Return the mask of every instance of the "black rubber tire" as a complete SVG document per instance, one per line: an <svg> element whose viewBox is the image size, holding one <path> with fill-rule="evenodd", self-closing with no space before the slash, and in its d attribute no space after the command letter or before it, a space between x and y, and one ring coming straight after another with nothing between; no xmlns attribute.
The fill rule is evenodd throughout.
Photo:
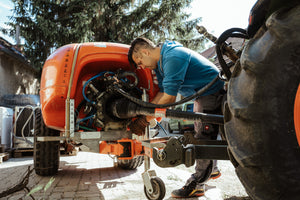
<svg viewBox="0 0 300 200"><path fill-rule="evenodd" d="M144 158L143 156L137 156L132 159L128 160L124 160L118 159L118 167L122 168L123 169L130 170L134 170L138 167L142 165Z"/></svg>
<svg viewBox="0 0 300 200"><path fill-rule="evenodd" d="M16 106L38 106L40 103L40 99L39 95L30 95L24 94L20 95L12 94L7 94L9 95L4 95L0 97L0 105L2 106L14 108Z"/></svg>
<svg viewBox="0 0 300 200"><path fill-rule="evenodd" d="M147 199L152 200L162 200L164 198L166 190L165 187L164 182L158 177L152 177L151 180L150 179L154 192L150 194L147 190L145 186L144 187L144 192L147 198Z"/></svg>
<svg viewBox="0 0 300 200"><path fill-rule="evenodd" d="M34 136L34 164L35 172L37 175L46 176L50 176L55 175L58 171L59 166L60 148L60 142L58 141L44 142L37 141L37 136L59 136L60 132L56 130L46 127L42 118L42 115L40 109L36 109L36 118Z"/></svg>
<svg viewBox="0 0 300 200"><path fill-rule="evenodd" d="M300 77L300 7L298 6L292 10L279 12L268 19L266 32L258 38L250 40L243 52L240 61L235 66L228 88L228 105L225 106L225 133L228 141L229 151L232 153L231 158L236 168L236 172L250 197L256 200L277 200L275 199L290 200L299 199L300 195L300 149L296 137L293 118L293 113L296 91L299 85Z"/></svg>

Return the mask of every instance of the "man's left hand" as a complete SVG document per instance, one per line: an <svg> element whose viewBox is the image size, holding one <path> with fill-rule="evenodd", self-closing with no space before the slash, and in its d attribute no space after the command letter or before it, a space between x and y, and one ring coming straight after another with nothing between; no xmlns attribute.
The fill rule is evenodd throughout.
<svg viewBox="0 0 300 200"><path fill-rule="evenodd" d="M129 127L129 128L132 132L133 133L134 133L140 136L140 135L144 135L145 133L145 129L150 123L147 121L145 116L140 116L142 117L139 117L135 120L130 123L128 127Z"/></svg>

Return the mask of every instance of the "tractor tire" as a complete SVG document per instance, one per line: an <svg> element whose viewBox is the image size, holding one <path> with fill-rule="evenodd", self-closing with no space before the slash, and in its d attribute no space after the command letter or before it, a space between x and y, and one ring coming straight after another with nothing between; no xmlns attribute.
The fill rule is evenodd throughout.
<svg viewBox="0 0 300 200"><path fill-rule="evenodd" d="M300 8L299 6L289 10L282 10L275 13L270 16L266 23L267 28L263 34L250 40L244 50L240 59L236 64L229 83L228 88L227 104L225 108L224 118L225 122L225 134L227 139L231 159L234 164L238 176L250 197L256 200L269 200L284 199L295 200L300 198L300 149L296 137L293 114L296 94L300 79Z"/></svg>
<svg viewBox="0 0 300 200"><path fill-rule="evenodd" d="M34 134L34 166L36 174L42 176L50 176L55 175L58 171L59 166L60 148L60 141L43 142L37 141L37 137L40 136L59 136L60 132L56 130L46 127L44 123L40 109L39 109L37 110L36 111L36 118Z"/></svg>
<svg viewBox="0 0 300 200"><path fill-rule="evenodd" d="M40 103L40 99L39 95L30 95L24 94L20 95L12 94L7 94L9 95L4 95L0 97L0 106L3 106L13 108L17 106L38 106Z"/></svg>
<svg viewBox="0 0 300 200"><path fill-rule="evenodd" d="M143 156L137 156L132 159L124 160L118 159L118 167L122 168L123 169L130 170L134 170L138 167L142 165L144 158Z"/></svg>

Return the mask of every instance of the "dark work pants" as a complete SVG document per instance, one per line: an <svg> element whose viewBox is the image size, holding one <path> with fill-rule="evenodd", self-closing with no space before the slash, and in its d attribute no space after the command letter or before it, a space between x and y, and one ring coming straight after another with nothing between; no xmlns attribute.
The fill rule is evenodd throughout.
<svg viewBox="0 0 300 200"><path fill-rule="evenodd" d="M207 182L210 177L211 173L218 170L217 165L217 161L215 160L203 160L197 159L196 162L195 171L187 181L185 185L187 185L193 181L196 181L198 184L198 186L202 186L205 182ZM211 95L203 96L197 98L194 102L194 112L203 112L203 110L209 110L207 111L215 110L221 105L222 99L220 92L218 92ZM210 140L212 139L210 135L204 135L202 132L202 123L200 122L194 122L195 138L201 140L201 139Z"/></svg>

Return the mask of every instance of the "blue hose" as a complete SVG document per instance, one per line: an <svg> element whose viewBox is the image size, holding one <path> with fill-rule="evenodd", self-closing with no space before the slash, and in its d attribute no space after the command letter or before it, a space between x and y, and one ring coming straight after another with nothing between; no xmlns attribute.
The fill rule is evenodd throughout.
<svg viewBox="0 0 300 200"><path fill-rule="evenodd" d="M157 122L158 126L162 129L166 136L167 134L168 136L168 133L161 124L160 122Z"/></svg>
<svg viewBox="0 0 300 200"><path fill-rule="evenodd" d="M95 104L97 103L93 101L92 101L86 97L85 93L85 89L89 82L95 79L96 78L101 77L99 76L103 76L103 74L104 74L108 71L104 71L94 76L87 81L86 82L83 87L82 92L82 94L85 100L90 103ZM112 73L114 72L109 72Z"/></svg>
<svg viewBox="0 0 300 200"><path fill-rule="evenodd" d="M78 124L83 121L93 118L95 115L96 114L92 115L91 115L82 119L78 120L78 122L75 122Z"/></svg>

